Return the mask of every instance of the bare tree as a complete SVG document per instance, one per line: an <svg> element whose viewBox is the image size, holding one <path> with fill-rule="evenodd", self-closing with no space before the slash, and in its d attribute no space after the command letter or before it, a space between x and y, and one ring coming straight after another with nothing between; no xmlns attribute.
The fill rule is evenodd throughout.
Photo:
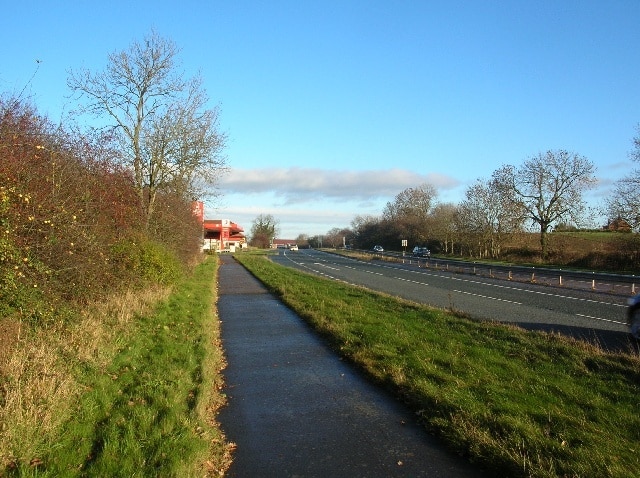
<svg viewBox="0 0 640 478"><path fill-rule="evenodd" d="M433 207L429 222L430 226L429 235L430 239L437 240L440 244L441 250L446 253L453 253L455 240L459 235L456 226L455 220L458 213L458 207L451 203L440 203Z"/></svg>
<svg viewBox="0 0 640 478"><path fill-rule="evenodd" d="M345 246L348 242L350 244L353 240L353 233L350 229L344 228L333 228L326 232L323 239L323 246L328 247L336 248Z"/></svg>
<svg viewBox="0 0 640 478"><path fill-rule="evenodd" d="M383 237L383 229L384 231L383 221L378 217L371 215L356 215L351 223L351 229L353 233L353 247L360 249L365 249L384 242Z"/></svg>
<svg viewBox="0 0 640 478"><path fill-rule="evenodd" d="M309 234L301 233L296 237L295 241L298 246L303 247L308 247L310 239L308 235Z"/></svg>
<svg viewBox="0 0 640 478"><path fill-rule="evenodd" d="M403 216L405 217L410 216L423 220L427 219L434 201L437 196L437 192L434 186L428 184L424 184L415 188L408 188L396 195L393 202L388 202L383 212L384 219L396 219Z"/></svg>
<svg viewBox="0 0 640 478"><path fill-rule="evenodd" d="M395 196L394 201L387 203L383 213L383 218L393 225L397 238L402 239L406 239L412 244L423 244L429 239L429 226L428 221L434 201L437 196L437 192L434 186L427 183L415 188L407 188Z"/></svg>
<svg viewBox="0 0 640 478"><path fill-rule="evenodd" d="M261 214L254 219L251 229L251 236L250 243L252 246L264 248L268 248L278 233L278 222L271 214Z"/></svg>
<svg viewBox="0 0 640 478"><path fill-rule="evenodd" d="M459 207L458 224L462 227L462 232L470 242L470 250L476 249L476 253L481 257L487 256L498 258L505 240L513 233L520 230L524 219L522 209L507 196L496 179L489 180L479 180L467 189L464 199Z"/></svg>
<svg viewBox="0 0 640 478"><path fill-rule="evenodd" d="M607 200L607 208L610 219L614 219L621 218L625 220L636 230L640 227L640 168L635 168L630 175L618 180L612 193ZM637 135L633 140L634 148L629 155L632 160L640 165L640 124L636 126Z"/></svg>
<svg viewBox="0 0 640 478"><path fill-rule="evenodd" d="M640 227L640 171L636 171L633 175L622 178L616 181L614 188L611 195L607 200L607 211L610 220L620 219L624 219L633 229L638 230Z"/></svg>
<svg viewBox="0 0 640 478"><path fill-rule="evenodd" d="M205 109L208 100L199 77L183 80L177 64L178 49L173 42L152 32L140 43L133 43L128 50L110 54L105 72L94 73L84 70L70 73L67 86L85 102L80 111L106 120L119 137L123 159L133 172L140 206L148 226L153 215L157 194L162 191L172 192L189 199L204 195L207 186L213 185L224 169L225 159L222 154L227 137L218 130L218 109Z"/></svg>
<svg viewBox="0 0 640 478"><path fill-rule="evenodd" d="M541 256L546 259L548 252L548 230L554 222L571 220L578 225L582 220L582 214L585 208L582 193L595 184L594 174L595 168L592 162L582 156L562 150L541 153L527 160L518 168L508 165L495 172L493 177L511 200L514 208L522 208L527 218L540 227Z"/></svg>

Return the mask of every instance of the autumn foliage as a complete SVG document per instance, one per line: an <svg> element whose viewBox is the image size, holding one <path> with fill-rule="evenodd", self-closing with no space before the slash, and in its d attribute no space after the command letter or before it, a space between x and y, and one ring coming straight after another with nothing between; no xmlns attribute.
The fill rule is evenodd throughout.
<svg viewBox="0 0 640 478"><path fill-rule="evenodd" d="M183 264L192 263L199 253L199 227L190 213L190 201L167 191L160 196L161 208L151 227L144 227L130 171L118 160L118 151L112 138L105 134L93 137L53 124L28 103L11 98L0 99L0 317L12 316L31 321L49 320L59 315L63 308L102 298L126 288L139 287L147 281L171 282L180 272Z"/></svg>

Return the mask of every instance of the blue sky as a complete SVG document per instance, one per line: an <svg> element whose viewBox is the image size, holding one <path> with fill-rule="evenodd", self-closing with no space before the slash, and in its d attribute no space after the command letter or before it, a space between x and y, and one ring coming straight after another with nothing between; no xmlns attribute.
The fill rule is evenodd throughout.
<svg viewBox="0 0 640 478"><path fill-rule="evenodd" d="M355 215L380 215L387 201L406 188L429 182L438 188L440 202L460 202L468 185L506 164L517 164L543 151L563 148L587 157L597 165L598 187L587 195L594 207L607 195L612 182L630 173L633 167L628 155L640 116L640 0L471 1L182 1L26 1L4 5L0 31L0 92L20 92L24 87L40 111L55 121L74 106L65 82L71 69L104 70L109 52L124 50L153 30L178 44L183 69L188 77L200 72L212 106L221 107L221 128L230 136L226 153L231 170L220 182L221 199L206 205L207 218L228 218L249 229L257 214L272 214L280 223L281 237L322 234L334 227L348 227Z"/></svg>

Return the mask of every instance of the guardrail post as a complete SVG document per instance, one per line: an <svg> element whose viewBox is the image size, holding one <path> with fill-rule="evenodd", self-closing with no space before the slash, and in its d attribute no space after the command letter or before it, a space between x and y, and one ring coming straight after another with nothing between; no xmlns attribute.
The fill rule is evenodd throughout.
<svg viewBox="0 0 640 478"><path fill-rule="evenodd" d="M595 279L593 279L592 282L592 290L595 290Z"/></svg>
<svg viewBox="0 0 640 478"><path fill-rule="evenodd" d="M631 293L635 295L635 283L632 283L631 289Z"/></svg>
<svg viewBox="0 0 640 478"><path fill-rule="evenodd" d="M511 280L512 280L512 271L509 271L508 275L508 279Z"/></svg>
<svg viewBox="0 0 640 478"><path fill-rule="evenodd" d="M532 272L531 278L531 282L534 283L535 281L535 272Z"/></svg>
<svg viewBox="0 0 640 478"><path fill-rule="evenodd" d="M559 285L562 286L562 276L559 276Z"/></svg>

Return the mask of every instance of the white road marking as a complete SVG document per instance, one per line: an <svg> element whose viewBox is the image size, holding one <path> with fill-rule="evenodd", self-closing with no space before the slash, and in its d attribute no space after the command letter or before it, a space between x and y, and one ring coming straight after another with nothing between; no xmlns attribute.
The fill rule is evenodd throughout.
<svg viewBox="0 0 640 478"><path fill-rule="evenodd" d="M626 322L622 322L614 320L602 318L600 317L591 316L580 314L576 314L577 316L590 319L606 322L624 325L627 325Z"/></svg>
<svg viewBox="0 0 640 478"><path fill-rule="evenodd" d="M497 301L510 303L518 305L523 305L521 304L523 303L514 301L492 297L484 295L472 293L464 291L456 290L454 288L453 292L455 292L459 293L476 297L478 297Z"/></svg>

